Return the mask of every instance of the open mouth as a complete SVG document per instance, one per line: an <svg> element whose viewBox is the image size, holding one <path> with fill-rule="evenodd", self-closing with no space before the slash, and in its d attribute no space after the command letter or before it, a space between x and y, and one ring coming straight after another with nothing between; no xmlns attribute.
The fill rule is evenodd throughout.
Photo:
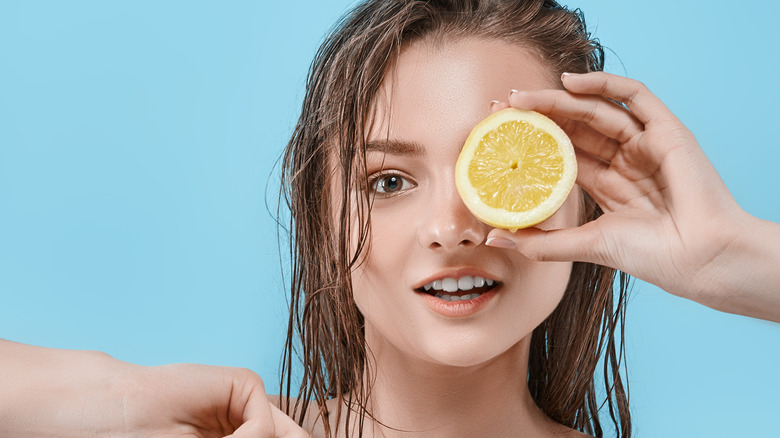
<svg viewBox="0 0 780 438"><path fill-rule="evenodd" d="M454 278L450 277L432 281L415 290L415 291L427 294L446 301L466 301L477 298L483 294L501 285L498 281L477 276L462 276L464 277Z"/></svg>

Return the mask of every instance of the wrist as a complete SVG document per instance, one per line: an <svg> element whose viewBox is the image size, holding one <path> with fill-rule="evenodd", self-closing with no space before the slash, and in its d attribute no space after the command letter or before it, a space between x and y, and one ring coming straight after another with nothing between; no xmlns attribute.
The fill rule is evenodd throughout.
<svg viewBox="0 0 780 438"><path fill-rule="evenodd" d="M722 225L716 239L723 248L717 255L697 277L698 302L721 311L780 322L780 274L777 269L780 264L780 225L754 217L741 210L727 223Z"/></svg>

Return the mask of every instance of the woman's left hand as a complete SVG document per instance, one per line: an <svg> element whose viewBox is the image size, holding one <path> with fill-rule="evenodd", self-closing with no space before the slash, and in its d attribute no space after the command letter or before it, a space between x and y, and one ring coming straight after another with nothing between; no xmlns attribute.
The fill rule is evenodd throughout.
<svg viewBox="0 0 780 438"><path fill-rule="evenodd" d="M492 230L487 243L504 247L513 245L522 253L535 260L592 262L616 268L656 285L669 292L724 311L780 321L780 251L780 225L754 218L740 208L688 129L642 84L633 80L601 72L585 74L564 74L562 81L566 90L541 90L514 92L509 97L510 106L542 112L555 120L567 133L575 146L579 169L576 183L593 196L605 214L596 220L575 228L548 231L532 228L516 231Z"/></svg>

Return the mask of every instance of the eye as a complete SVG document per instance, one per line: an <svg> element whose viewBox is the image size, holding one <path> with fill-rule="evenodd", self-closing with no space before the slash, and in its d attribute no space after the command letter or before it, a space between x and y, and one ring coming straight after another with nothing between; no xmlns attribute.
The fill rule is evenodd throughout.
<svg viewBox="0 0 780 438"><path fill-rule="evenodd" d="M413 188L414 184L404 177L397 173L384 173L370 177L369 184L370 190L380 195L389 195Z"/></svg>

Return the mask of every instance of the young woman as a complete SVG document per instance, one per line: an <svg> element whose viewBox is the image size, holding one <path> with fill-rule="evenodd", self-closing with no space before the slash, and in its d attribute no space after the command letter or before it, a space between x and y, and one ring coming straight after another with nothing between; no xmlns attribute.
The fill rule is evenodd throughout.
<svg viewBox="0 0 780 438"><path fill-rule="evenodd" d="M268 403L262 383L250 372L194 366L138 367L95 354L52 351L0 341L2 375L21 377L7 380L0 402L0 436L70 435L245 436L497 436L596 436L613 427L621 437L632 433L624 377L620 375L622 324L627 277L618 269L663 287L668 291L724 311L780 321L778 226L749 216L738 207L686 128L639 82L602 73L601 47L590 39L579 17L550 1L385 1L361 3L324 44L312 68L302 115L285 156L285 187L292 214L292 309L281 398ZM452 167L467 133L484 115L509 105L540 111L554 118L569 133L578 149L579 185L559 212L537 228L512 233L487 227L468 213L454 190ZM462 301L447 301L424 290L441 282L443 295L479 295ZM301 391L292 383L298 352L304 359ZM303 425L297 427L277 406Z"/></svg>
<svg viewBox="0 0 780 438"><path fill-rule="evenodd" d="M611 289L618 269L717 309L777 320L777 278L767 263L778 255L762 243L737 263L731 251L761 235L778 237L777 226L748 217L734 201L686 128L641 83L603 73L603 50L588 35L580 16L551 1L369 1L357 6L322 45L310 72L302 113L285 155L285 188L292 215L292 309L286 357L287 374L294 364L295 334L302 336L303 386L297 394L283 381L283 410L327 435L390 436L409 434L448 436L578 435L574 430L601 436L603 421L612 421L620 436L630 435L631 423L621 374L621 329L627 279L622 273L617 292ZM579 185L561 210L540 226L514 234L484 226L468 212L455 191L452 168L469 130L491 111L509 105L540 111L553 117L570 135L578 151ZM470 285L477 278L479 296L456 304L424 290L437 282ZM596 396L595 374L600 355L604 354L605 399Z"/></svg>

